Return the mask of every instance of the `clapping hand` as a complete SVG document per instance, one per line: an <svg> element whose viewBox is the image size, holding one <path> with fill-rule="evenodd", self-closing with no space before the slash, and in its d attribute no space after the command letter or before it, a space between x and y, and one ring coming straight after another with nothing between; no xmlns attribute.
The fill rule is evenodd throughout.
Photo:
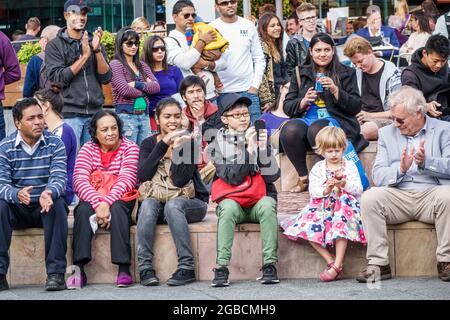
<svg viewBox="0 0 450 320"><path fill-rule="evenodd" d="M406 173L408 171L412 164L414 160L414 147L412 147L408 153L406 147L404 147L402 151L400 163L400 170L402 173Z"/></svg>
<svg viewBox="0 0 450 320"><path fill-rule="evenodd" d="M425 140L421 140L420 142L418 151L414 154L414 160L417 166L419 167L423 167L425 163L425 150L424 143L425 145Z"/></svg>

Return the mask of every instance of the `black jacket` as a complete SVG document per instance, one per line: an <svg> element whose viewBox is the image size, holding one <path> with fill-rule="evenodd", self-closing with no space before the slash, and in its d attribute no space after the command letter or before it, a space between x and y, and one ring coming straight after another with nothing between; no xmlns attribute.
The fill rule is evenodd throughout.
<svg viewBox="0 0 450 320"><path fill-rule="evenodd" d="M160 161L166 153L169 147L163 140L157 142L157 135L154 135L145 139L140 146L140 151L138 167L138 178L140 182L151 180L156 173ZM195 198L208 203L209 199L209 194L202 180L195 161L191 159L190 163L182 163L178 164L172 163L170 169L170 174L174 185L180 188L184 186L191 180L193 180L195 191ZM180 150L174 149L172 153L176 154ZM192 151L192 155L197 154Z"/></svg>
<svg viewBox="0 0 450 320"><path fill-rule="evenodd" d="M104 74L97 74L97 64L95 54L91 53L90 57L80 72L75 76L69 67L78 60L82 53L81 41L69 37L66 31L67 26L58 31L57 37L47 44L45 52L45 60L47 75L50 82L60 84L63 88L62 92L64 100L63 114L67 116L70 115L91 115L100 110L104 103L104 97L101 84L106 84L110 82L112 75L111 70ZM105 49L101 47L105 60L107 61ZM92 41L92 36L90 33L89 38L90 45Z"/></svg>
<svg viewBox="0 0 450 320"><path fill-rule="evenodd" d="M450 104L448 100L449 96L450 85L448 67L446 63L441 70L437 73L432 72L428 67L423 64L421 60L423 56L422 52L424 48L418 48L413 54L411 58L411 65L405 68L402 73L401 78L402 85L407 85L422 91L427 102L436 101L441 104L441 110L444 115L450 115Z"/></svg>
<svg viewBox="0 0 450 320"><path fill-rule="evenodd" d="M250 154L245 150L245 163L241 164L235 163L230 163L226 161L221 153L217 140L216 138L208 147L208 151L216 169L216 177L213 179L221 178L227 183L233 185L238 185L242 184L248 175L254 175L258 171L260 172L265 182L267 195L271 197L277 201L277 191L274 183L280 176L280 170L271 149L270 143L268 144L264 158L271 161L265 161L268 163L263 163L260 161L262 154L259 155L256 164L251 164L256 162L250 160Z"/></svg>
<svg viewBox="0 0 450 320"><path fill-rule="evenodd" d="M341 127L345 132L347 136L353 144L357 152L362 151L369 143L360 133L360 126L355 116L361 111L361 102L357 84L356 74L355 70L344 65L340 64L337 71L339 78L339 99L337 102L333 95L327 90L324 91L323 96L329 114L338 121ZM304 111L299 111L299 106L300 102L304 97L308 89L314 86L315 82L315 76L311 65L302 65L300 68L300 75L301 85L299 89L295 73L291 76L291 86L284 102L284 112L291 118L299 118L304 116Z"/></svg>

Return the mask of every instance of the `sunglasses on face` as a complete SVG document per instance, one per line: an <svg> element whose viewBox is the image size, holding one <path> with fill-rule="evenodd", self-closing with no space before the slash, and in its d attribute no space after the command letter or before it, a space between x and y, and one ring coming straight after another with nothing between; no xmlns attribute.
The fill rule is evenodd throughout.
<svg viewBox="0 0 450 320"><path fill-rule="evenodd" d="M140 46L140 42L138 41L126 41L125 44L128 48L132 48L134 46L138 47Z"/></svg>
<svg viewBox="0 0 450 320"><path fill-rule="evenodd" d="M189 19L187 18L192 17L194 20L197 16L197 14L195 13L185 13L187 14L183 14L184 19Z"/></svg>
<svg viewBox="0 0 450 320"><path fill-rule="evenodd" d="M224 1L220 3L218 3L218 5L224 7L229 5L229 4L233 5L237 4L238 1L236 0L232 0L228 1Z"/></svg>
<svg viewBox="0 0 450 320"><path fill-rule="evenodd" d="M157 46L159 47L154 47L152 48L152 52L157 53L155 52L162 51L160 52L165 52L166 50L165 46Z"/></svg>

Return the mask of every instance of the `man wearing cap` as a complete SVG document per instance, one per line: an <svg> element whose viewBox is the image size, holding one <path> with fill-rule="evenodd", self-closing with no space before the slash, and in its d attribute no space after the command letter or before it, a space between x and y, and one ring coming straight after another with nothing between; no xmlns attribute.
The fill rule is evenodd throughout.
<svg viewBox="0 0 450 320"><path fill-rule="evenodd" d="M261 173L262 181L261 189L265 187L266 193L257 197L251 194L248 195L248 200L252 200L253 205L249 206L225 196L223 200L216 200L217 204L216 213L218 218L217 229L217 254L215 276L211 286L216 287L228 286L229 271L227 267L231 259L231 250L233 242L235 225L247 222L259 223L261 227L262 249L263 261L261 283L266 284L279 283L275 266L278 259L277 251L278 247L277 193L274 183L280 176L280 171L267 139L267 129L260 129L258 135L254 126L250 127L250 116L249 107L252 102L249 98L235 93L223 95L220 104L222 111L221 120L226 127L219 130L215 139L208 147L209 156L216 169L216 175L212 188L212 199L216 198L218 186L224 182L233 188L243 184L249 176L256 180L256 175Z"/></svg>
<svg viewBox="0 0 450 320"><path fill-rule="evenodd" d="M387 26L382 25L382 20L380 7L376 5L371 5L366 9L367 19L367 27L358 30L357 35L361 36L368 39L375 37L381 37L385 45L391 45L398 49L393 51L389 50L382 51L382 57L386 59L390 60L391 56L397 54L400 47L399 41L398 40L394 29Z"/></svg>
<svg viewBox="0 0 450 320"><path fill-rule="evenodd" d="M64 6L64 17L67 25L58 32L57 37L48 44L45 51L45 61L48 78L50 82L62 85L64 101L63 115L66 121L75 131L79 147L91 138L88 129L91 116L101 109L104 102L104 98L101 84L106 84L110 82L112 74L107 60L106 53L100 42L104 31L99 28L92 34L85 31L87 20L87 14L92 11L86 0L68 0Z"/></svg>

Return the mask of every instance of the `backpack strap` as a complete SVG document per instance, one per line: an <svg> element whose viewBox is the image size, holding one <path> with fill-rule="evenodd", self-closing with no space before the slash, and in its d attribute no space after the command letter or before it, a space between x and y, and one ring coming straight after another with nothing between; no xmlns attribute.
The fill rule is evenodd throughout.
<svg viewBox="0 0 450 320"><path fill-rule="evenodd" d="M171 36L169 36L165 38L170 38L174 40L175 40L175 41L180 48L181 48L181 45L179 41L175 38Z"/></svg>

